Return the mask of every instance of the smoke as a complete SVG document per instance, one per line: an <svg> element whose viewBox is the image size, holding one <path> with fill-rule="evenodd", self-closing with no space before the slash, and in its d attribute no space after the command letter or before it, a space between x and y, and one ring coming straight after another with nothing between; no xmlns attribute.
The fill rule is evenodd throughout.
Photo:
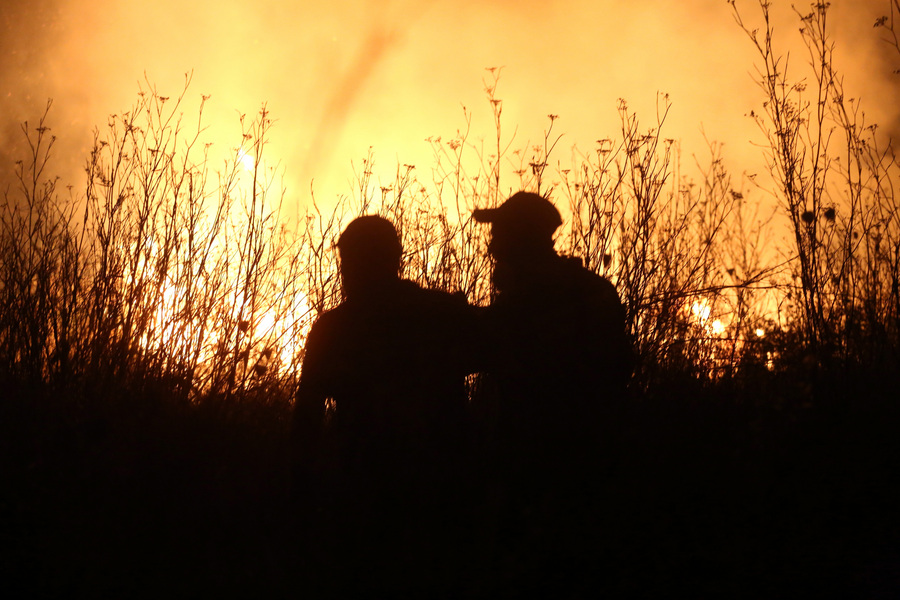
<svg viewBox="0 0 900 600"><path fill-rule="evenodd" d="M875 22L880 16L890 16L892 0L868 0L857 3L843 2L834 4L831 22L835 27L836 60L839 71L844 75L846 92L860 101L861 110L866 113L866 124L877 124L884 140L900 140L900 90L900 50L889 42L889 31L875 27ZM900 14L894 14L895 19L900 19Z"/></svg>
<svg viewBox="0 0 900 600"><path fill-rule="evenodd" d="M209 137L224 155L241 141L238 114L255 113L264 102L276 121L268 151L283 166L289 201L303 209L313 180L318 199L350 193L351 164L373 147L378 165L388 178L397 162L414 164L426 180L432 159L428 136L451 136L464 125L460 104L471 110L473 137L492 135L491 115L481 86L485 67L504 66L497 95L504 100L504 136L515 134L514 148L541 140L551 112L560 116L553 129L565 135L561 145L588 147L597 139L617 134L616 99L625 98L648 127L655 123L657 93L668 93L672 103L665 136L680 139L686 157L706 155L705 137L724 142L726 157L735 172L760 170L759 134L746 115L763 100L753 81L754 55L748 41L732 21L730 5L720 0L617 2L613 0L498 1L454 0L386 0L283 3L277 0L115 2L111 0L38 0L27 3L3 3L0 12L0 184L8 183L14 160L24 152L19 123L38 119L48 98L55 99L49 122L58 138L54 164L66 183L80 184L93 128L105 124L107 115L128 109L145 75L165 95L177 95L188 71L194 73L184 110L194 110L203 94L211 95L205 114ZM861 99L869 122L879 122L883 132L898 135L897 75L900 59L871 26L890 7L885 0L834 0L832 10L836 50L848 92ZM787 2L775 2L776 34L796 41L799 24ZM759 15L756 1L738 0L738 8L750 19ZM798 68L806 59L801 50L786 43Z"/></svg>
<svg viewBox="0 0 900 600"><path fill-rule="evenodd" d="M322 82L324 90L331 88L330 93L326 95L321 117L316 125L312 140L302 163L301 177L314 178L332 156L351 112L373 76L379 64L392 49L398 46L403 36L403 31L398 27L396 22L388 22L383 13L377 12L373 15L374 23L365 34L350 63L343 71L330 76L332 83ZM417 5L421 8L425 3Z"/></svg>

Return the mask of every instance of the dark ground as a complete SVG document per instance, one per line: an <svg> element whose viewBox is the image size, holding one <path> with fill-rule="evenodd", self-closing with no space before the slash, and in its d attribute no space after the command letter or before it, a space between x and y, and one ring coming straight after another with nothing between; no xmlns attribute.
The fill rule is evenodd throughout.
<svg viewBox="0 0 900 600"><path fill-rule="evenodd" d="M790 597L900 598L900 406L886 381L827 385L815 389L787 389L775 380L753 390L723 386L708 392L681 385L614 411L601 480L604 500L597 510L603 540L591 563L592 597L597 590L611 597L666 597L687 593L696 597ZM340 565L320 563L299 529L291 497L287 405L214 401L195 408L161 401L151 393L76 398L7 386L0 407L0 539L3 549L2 586L19 592L8 597L320 597L328 595L370 595L353 587L359 577ZM476 512L479 525L469 532L458 559L449 559L444 573L426 581L412 567L385 595L423 597L502 597L512 595L536 569L513 549L496 550L491 511ZM579 597L574 590L559 589L555 597Z"/></svg>

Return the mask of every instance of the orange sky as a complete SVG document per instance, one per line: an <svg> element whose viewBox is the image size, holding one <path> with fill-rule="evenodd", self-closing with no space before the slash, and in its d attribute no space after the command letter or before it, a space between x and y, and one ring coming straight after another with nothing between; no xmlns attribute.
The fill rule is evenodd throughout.
<svg viewBox="0 0 900 600"><path fill-rule="evenodd" d="M68 179L76 176L87 152L92 127L132 104L144 72L164 95L178 94L186 71L195 73L185 109L194 111L202 93L211 95L207 112L210 140L224 152L239 140L238 112L254 114L264 101L277 121L268 154L283 167L289 202L301 211L308 199L311 179L320 200L350 193L351 161L358 162L373 146L378 172L388 179L397 162L415 164L421 178L429 179L432 154L425 137L451 137L463 123L461 104L473 111L473 139L492 136L491 119L481 86L485 67L504 66L498 95L504 100L505 133L518 129L514 148L540 140L549 112L560 115L554 130L565 134L556 158L565 160L573 143L588 148L595 139L617 134L616 99L625 98L649 126L657 92L669 93L673 105L666 136L681 139L687 166L693 153L705 155L702 134L725 143L726 157L736 172L761 169L760 153L749 142L760 137L745 115L762 101L751 77L755 56L724 0L525 0L464 0L298 1L163 0L127 2L108 0L37 0L2 8L1 133L8 138L21 120L35 118L48 97L55 98L51 124L60 139L57 165ZM838 50L851 92L861 95L869 114L888 131L895 131L897 87L872 23L889 9L887 0L835 0L831 10ZM773 0L778 29L786 41L796 39L797 22L786 1ZM755 1L737 0L748 21L757 21L759 10ZM0 155L6 172L19 146L8 141ZM805 56L794 54L798 66Z"/></svg>

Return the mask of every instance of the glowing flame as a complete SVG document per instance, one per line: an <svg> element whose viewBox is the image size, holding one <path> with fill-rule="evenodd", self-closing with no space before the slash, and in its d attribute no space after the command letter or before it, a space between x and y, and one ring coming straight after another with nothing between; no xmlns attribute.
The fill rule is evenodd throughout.
<svg viewBox="0 0 900 600"><path fill-rule="evenodd" d="M185 303L191 293L172 277L160 273L157 261L159 250L152 241L145 241L140 258L126 278L138 281L160 281L158 288L149 290L137 300L145 305L146 325L139 338L139 345L150 354L161 350L173 357L196 355L199 378L216 361L221 359L222 348L233 348L236 355L231 358L248 377L258 377L267 374L283 375L295 368L314 315L306 294L294 289L276 298L263 294L251 302L242 291L227 300L223 298L218 314L191 313ZM237 331L222 328L222 323L237 323ZM289 289L287 282L272 282L277 289ZM213 253L227 251L221 243L212 247ZM204 284L195 282L194 295L204 289ZM237 279L236 273L227 279ZM256 303L257 308L247 309Z"/></svg>
<svg viewBox="0 0 900 600"><path fill-rule="evenodd" d="M711 307L706 300L700 300L694 302L691 307L691 311L695 318L702 324L706 322L709 318L711 313Z"/></svg>
<svg viewBox="0 0 900 600"><path fill-rule="evenodd" d="M253 157L242 148L238 148L237 161L247 172L253 172L255 167L255 162Z"/></svg>
<svg viewBox="0 0 900 600"><path fill-rule="evenodd" d="M717 318L710 321L712 310L711 304L705 298L691 303L690 311L698 324L709 334L713 336L720 336L727 330L727 325Z"/></svg>

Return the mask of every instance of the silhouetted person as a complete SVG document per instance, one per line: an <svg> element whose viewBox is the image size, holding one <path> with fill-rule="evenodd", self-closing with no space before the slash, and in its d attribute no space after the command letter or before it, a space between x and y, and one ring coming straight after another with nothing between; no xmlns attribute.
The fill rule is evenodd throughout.
<svg viewBox="0 0 900 600"><path fill-rule="evenodd" d="M296 400L294 431L297 455L298 496L306 496L311 519L331 520L332 527L318 533L323 545L336 548L332 558L344 579L358 579L363 587L387 579L390 585L412 584L451 551L449 533L456 525L459 477L466 449L465 344L471 328L469 308L464 297L422 288L398 276L402 248L392 223L378 216L363 216L350 223L338 240L344 302L319 317L308 336Z"/></svg>
<svg viewBox="0 0 900 600"><path fill-rule="evenodd" d="M492 225L489 252L494 260L495 299L484 314L485 358L485 399L496 416L493 431L496 477L505 522L500 532L500 544L515 556L524 577L540 578L546 584L574 585L571 571L586 568L581 561L593 542L584 539L597 533L594 521L598 507L604 440L611 407L621 401L630 370L630 350L625 331L624 308L612 283L583 267L579 259L559 256L554 249L553 234L563 221L551 202L536 194L519 191L497 208L473 211L474 220Z"/></svg>

